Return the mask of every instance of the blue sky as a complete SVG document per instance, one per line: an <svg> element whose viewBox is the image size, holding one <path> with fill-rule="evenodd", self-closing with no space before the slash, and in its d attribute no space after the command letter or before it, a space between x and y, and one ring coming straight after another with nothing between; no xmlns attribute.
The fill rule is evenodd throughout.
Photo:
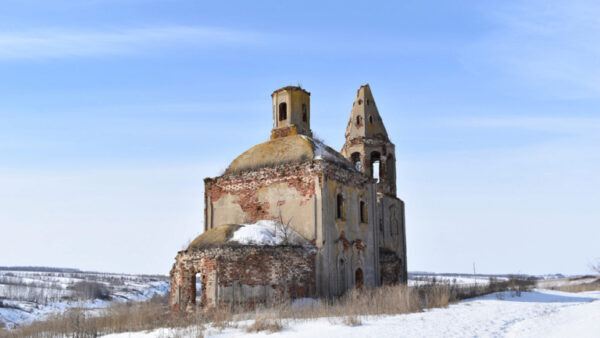
<svg viewBox="0 0 600 338"><path fill-rule="evenodd" d="M168 273L177 249L203 229L203 177L218 175L240 152L269 138L271 126L270 94L275 88L299 83L311 92L312 130L334 148L340 148L355 93L359 86L369 82L398 156L398 195L407 202L408 270L469 272L474 262L480 273L588 273L588 264L599 257L600 217L600 4L594 1L477 1L329 2L233 1L223 2L128 0L50 1L4 0L0 6L0 265L45 265L120 272Z"/></svg>

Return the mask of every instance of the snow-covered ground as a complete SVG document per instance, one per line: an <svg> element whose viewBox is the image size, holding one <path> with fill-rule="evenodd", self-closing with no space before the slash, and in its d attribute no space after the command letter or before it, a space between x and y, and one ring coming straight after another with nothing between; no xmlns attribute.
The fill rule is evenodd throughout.
<svg viewBox="0 0 600 338"><path fill-rule="evenodd" d="M169 279L165 276L141 276L121 274L99 273L57 269L56 271L40 271L0 270L0 327L4 325L10 327L16 324L21 324L43 319L51 314L60 313L70 308L95 309L108 306L111 302L133 300L146 300L151 298L155 295L162 295L169 292ZM98 299L81 293L98 287L102 288L103 299Z"/></svg>
<svg viewBox="0 0 600 338"><path fill-rule="evenodd" d="M525 292L519 297L509 292L492 294L487 296L469 300L441 309L434 309L414 314L361 318L361 325L351 327L343 324L342 318L326 318L288 322L282 331L275 333L262 332L257 334L247 333L245 329L252 321L239 322L236 328L228 328L221 331L215 328L209 327L204 332L205 337L355 337L541 337L600 337L600 292L574 293L537 289L531 292ZM192 328L182 330L160 329L149 332L125 333L106 336L111 338L165 337L180 335L185 336L196 333Z"/></svg>

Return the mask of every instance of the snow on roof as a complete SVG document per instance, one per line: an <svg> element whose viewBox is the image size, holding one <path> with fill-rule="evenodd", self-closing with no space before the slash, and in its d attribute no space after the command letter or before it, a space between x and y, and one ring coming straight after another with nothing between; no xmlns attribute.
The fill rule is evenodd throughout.
<svg viewBox="0 0 600 338"><path fill-rule="evenodd" d="M344 166L351 170L356 171L356 170L346 158L342 155L322 142L316 139L304 135L300 135L304 138L310 141L314 146L314 160L324 160L336 163Z"/></svg>
<svg viewBox="0 0 600 338"><path fill-rule="evenodd" d="M240 228L235 231L229 241L247 245L266 245L271 246L288 244L295 245L303 245L309 242L301 236L295 231L289 227L276 221L266 220L261 220L251 224L242 224Z"/></svg>

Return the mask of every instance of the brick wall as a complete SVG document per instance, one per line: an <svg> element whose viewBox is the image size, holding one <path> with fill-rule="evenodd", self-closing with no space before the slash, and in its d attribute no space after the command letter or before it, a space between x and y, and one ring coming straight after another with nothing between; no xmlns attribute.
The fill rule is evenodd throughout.
<svg viewBox="0 0 600 338"><path fill-rule="evenodd" d="M175 311L188 310L198 305L208 308L229 304L251 307L257 304L269 304L291 298L316 297L315 270L315 248L295 246L272 246L228 245L224 246L179 252L171 272L171 288L170 301L171 309ZM196 298L196 276L199 272L201 276L202 294L197 305Z"/></svg>

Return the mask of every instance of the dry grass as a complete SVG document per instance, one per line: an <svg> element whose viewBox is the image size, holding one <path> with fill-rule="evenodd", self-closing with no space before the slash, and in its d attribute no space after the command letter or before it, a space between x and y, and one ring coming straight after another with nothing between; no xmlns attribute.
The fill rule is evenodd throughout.
<svg viewBox="0 0 600 338"><path fill-rule="evenodd" d="M590 283L585 283L570 285L565 285L561 286L553 287L550 289L568 292L576 292L574 293L583 292L596 291L600 291L600 278Z"/></svg>
<svg viewBox="0 0 600 338"><path fill-rule="evenodd" d="M348 326L353 326L351 327L363 325L362 324L362 322L359 316L350 315L348 316L343 317L342 323Z"/></svg>
<svg viewBox="0 0 600 338"><path fill-rule="evenodd" d="M254 320L247 328L247 332L258 332L262 331L275 332L282 330L287 322L317 318L338 318L343 324L353 326L361 325L362 319L367 316L402 314L422 311L429 308L444 307L465 298L474 297L497 291L521 291L529 287L530 283L514 279L507 282L492 282L488 285L471 286L466 288L453 284L435 284L413 287L403 285L385 286L373 289L351 290L340 298L315 300L307 306L295 306L289 301L269 307L257 308L252 312L242 308L223 307L204 312L171 314L168 309L167 296L144 302L114 304L93 316L80 309L74 309L53 317L8 331L0 331L1 337L58 337L62 336L83 337L92 337L113 333L144 331L162 328L172 328L166 336L202 336L206 326L221 330L232 327L238 327L241 320Z"/></svg>
<svg viewBox="0 0 600 338"><path fill-rule="evenodd" d="M281 318L274 318L267 316L263 314L258 314L258 312L254 321L251 325L246 328L246 332L254 333L264 331L271 333L277 332L281 331L285 327Z"/></svg>

